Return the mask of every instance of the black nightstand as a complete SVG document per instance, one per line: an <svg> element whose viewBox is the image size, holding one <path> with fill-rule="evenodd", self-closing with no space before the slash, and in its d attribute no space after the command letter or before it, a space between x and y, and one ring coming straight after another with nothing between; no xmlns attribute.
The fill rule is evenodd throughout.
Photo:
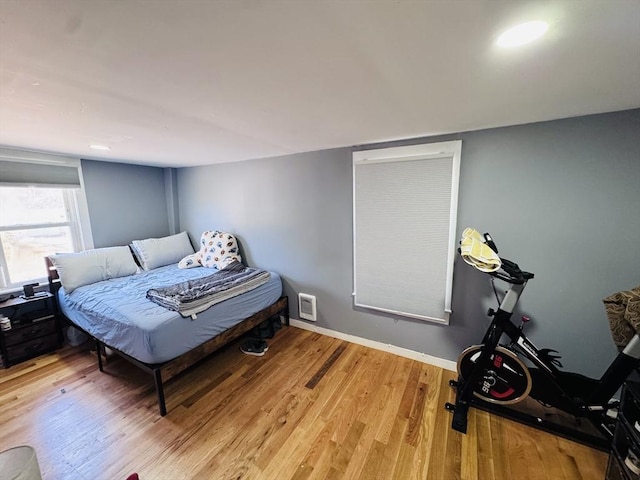
<svg viewBox="0 0 640 480"><path fill-rule="evenodd" d="M5 368L23 361L54 350L60 347L62 343L62 331L58 316L56 315L55 300L54 296L46 291L36 297L25 299L20 297L0 303L0 313L11 320L11 330L0 330L0 353Z"/></svg>

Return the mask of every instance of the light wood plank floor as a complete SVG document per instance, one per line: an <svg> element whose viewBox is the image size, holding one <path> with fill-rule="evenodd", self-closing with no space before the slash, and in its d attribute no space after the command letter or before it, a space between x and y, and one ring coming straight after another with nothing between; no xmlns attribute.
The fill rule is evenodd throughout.
<svg viewBox="0 0 640 480"><path fill-rule="evenodd" d="M543 479L552 480L603 479L607 457L605 453L472 409L467 436L450 429L451 415L442 408L445 402L454 398L447 381L454 375L442 369L292 327L284 328L275 336L265 357L248 357L239 352L237 342L170 382L166 389L169 413L165 418L159 417L151 378L119 359L109 363L104 374L97 370L95 356L84 349L69 347L0 372L0 450L25 443L35 446L44 479L123 479L137 471L142 479L415 479Z"/></svg>

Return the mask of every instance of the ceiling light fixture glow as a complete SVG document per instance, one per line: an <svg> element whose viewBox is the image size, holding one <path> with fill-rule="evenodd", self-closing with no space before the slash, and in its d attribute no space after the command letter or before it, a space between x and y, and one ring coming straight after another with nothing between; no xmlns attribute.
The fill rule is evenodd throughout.
<svg viewBox="0 0 640 480"><path fill-rule="evenodd" d="M520 46L531 42L543 36L548 30L549 26L546 22L538 21L532 21L515 26L507 30L500 35L497 40L497 44L502 47L508 48Z"/></svg>
<svg viewBox="0 0 640 480"><path fill-rule="evenodd" d="M89 148L96 150L106 151L110 150L110 148L109 146L94 144L88 146L91 147Z"/></svg>

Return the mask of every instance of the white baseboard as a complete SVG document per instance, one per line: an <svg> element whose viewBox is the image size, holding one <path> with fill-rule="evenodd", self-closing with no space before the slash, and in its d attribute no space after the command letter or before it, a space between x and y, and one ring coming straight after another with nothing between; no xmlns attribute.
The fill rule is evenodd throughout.
<svg viewBox="0 0 640 480"><path fill-rule="evenodd" d="M379 342L321 327L302 321L298 319L290 318L290 325L299 328L346 341L360 345L387 352L435 366L452 371L457 371L455 362L396 346Z"/></svg>

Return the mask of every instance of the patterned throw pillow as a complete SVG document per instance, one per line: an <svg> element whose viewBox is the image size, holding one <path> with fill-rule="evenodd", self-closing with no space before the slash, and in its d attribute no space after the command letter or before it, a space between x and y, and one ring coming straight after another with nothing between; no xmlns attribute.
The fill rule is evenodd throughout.
<svg viewBox="0 0 640 480"><path fill-rule="evenodd" d="M236 238L232 234L216 230L214 231L206 231L201 235L200 244L200 250L194 254L187 256L181 259L177 267L184 269L198 267L202 266L219 270L223 269L235 261L242 262Z"/></svg>
<svg viewBox="0 0 640 480"><path fill-rule="evenodd" d="M200 244L202 249L198 252L199 258L199 263L203 266L209 268L215 268L219 270L223 269L231 263L235 261L242 262L237 242L233 234L217 231L206 231L202 234Z"/></svg>
<svg viewBox="0 0 640 480"><path fill-rule="evenodd" d="M200 255L198 251L197 253L192 254L182 258L178 264L178 268L183 269L193 268L196 267L200 267L199 259Z"/></svg>
<svg viewBox="0 0 640 480"><path fill-rule="evenodd" d="M640 333L640 285L628 291L622 291L607 297L603 300L608 320L609 320L611 334L614 341L619 350L622 350L636 333Z"/></svg>

